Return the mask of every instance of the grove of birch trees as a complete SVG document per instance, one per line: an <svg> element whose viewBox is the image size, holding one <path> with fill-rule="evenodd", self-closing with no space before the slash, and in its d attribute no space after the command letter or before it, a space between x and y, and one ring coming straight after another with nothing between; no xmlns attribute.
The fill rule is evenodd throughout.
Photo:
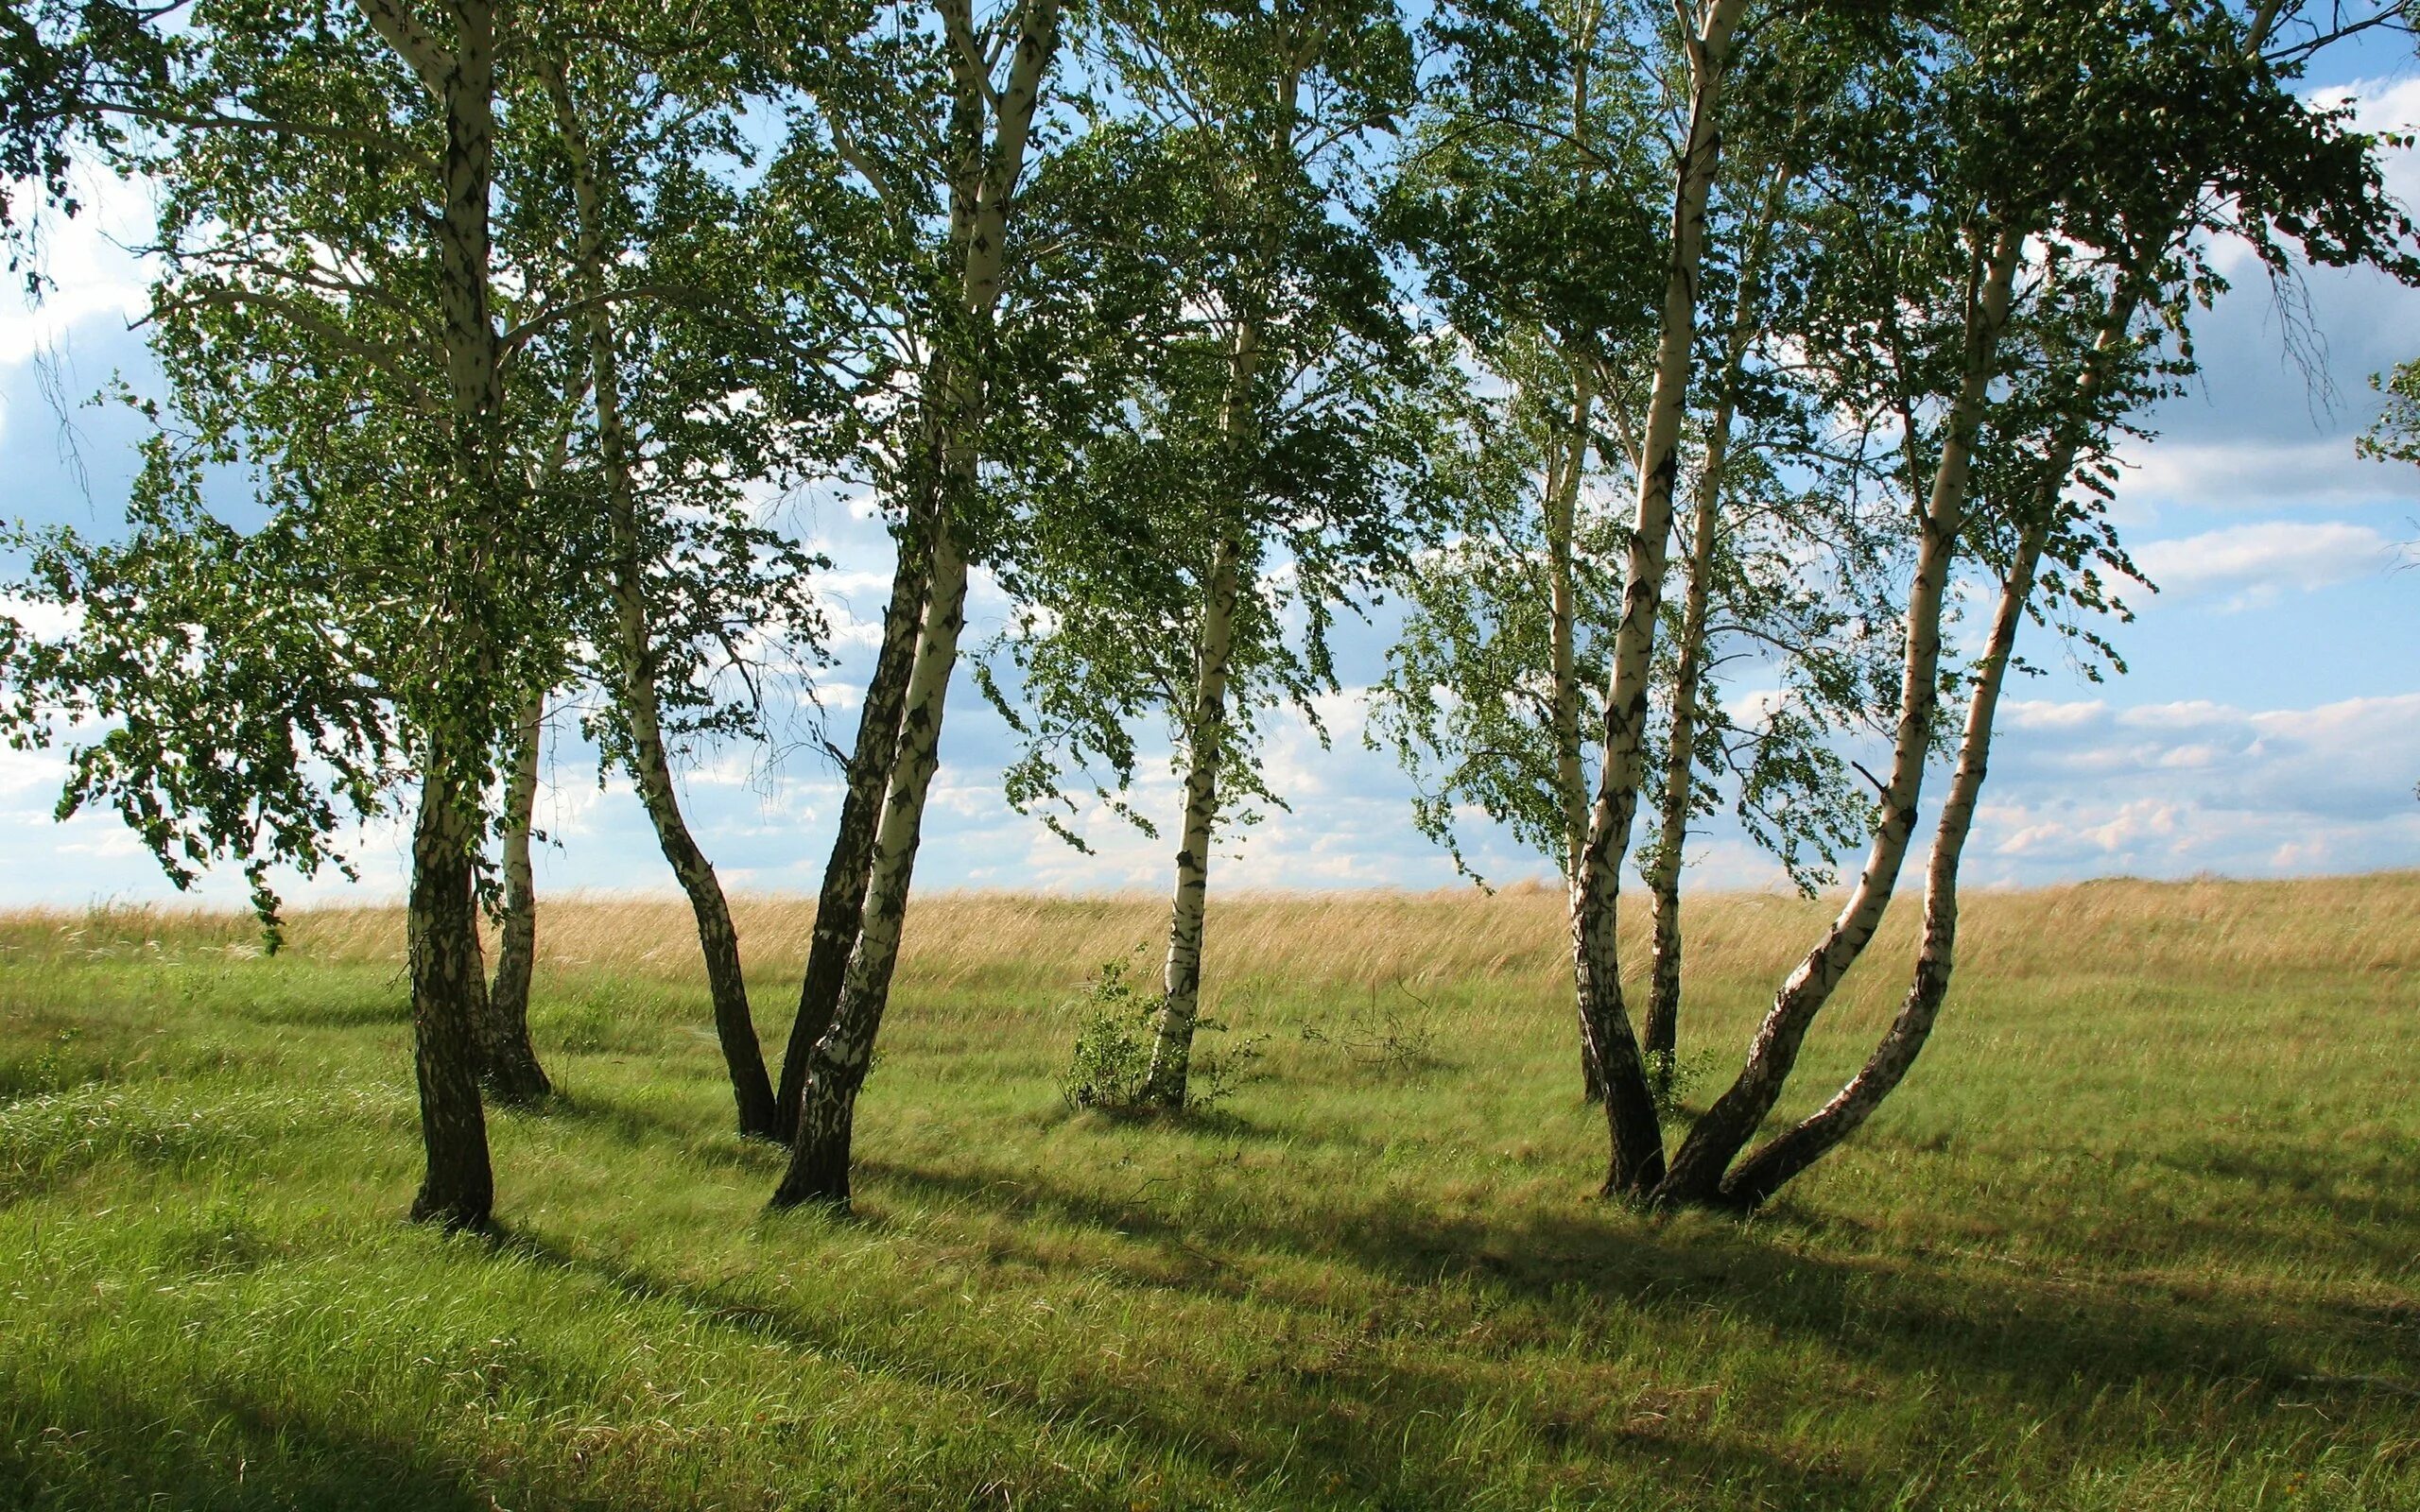
<svg viewBox="0 0 2420 1512"><path fill-rule="evenodd" d="M414 1217L482 1228L496 1210L484 1110L555 1097L527 1016L544 915L530 863L544 730L574 722L636 794L695 925L737 1133L788 1148L774 1204L848 1206L858 1098L878 1050L953 696L988 697L1016 736L1004 796L1080 849L1091 816L1155 837L1170 898L1136 1110L1186 1116L1221 842L1288 795L1255 754L1278 720L1321 721L1343 627L1390 639L1365 728L1416 788L1409 821L1471 873L1475 825L1549 861L1567 895L1575 1095L1602 1110L1606 1196L1646 1205L1754 1209L1857 1130L1910 1072L1952 992L1961 868L2019 644L2111 665L2135 574L2108 507L2149 405L2193 374L2193 324L2235 268L2366 265L2420 283L2414 227L2383 188L2384 139L2300 84L2308 60L2345 38L2405 28L2403 5L2301 0L714 0L675 10L607 0L9 0L0 18L0 227L27 298L45 290L44 239L97 174L148 196L151 370L114 387L147 435L120 523L10 527L0 717L13 744L62 753L61 814L113 809L181 885L213 866L240 869L275 948L279 875L342 868L365 821L408 824L407 974L425 1173ZM751 999L731 903L683 798L683 766L716 747L770 742L831 677L834 571L890 576L871 666L819 732L840 782L807 960L786 1024ZM1837 907L1693 1118L1671 1096L1689 1001L1685 887L1693 832L1720 814ZM1901 1007L1858 1071L1808 1117L1772 1125L1808 1031L1868 948L1927 831L1920 937ZM774 505L808 488L859 498L888 527L886 560L836 564ZM1649 960L1622 960L1625 881L1645 896ZM990 639L967 638L970 590L1011 606ZM1140 779L1166 759L1174 802Z"/></svg>

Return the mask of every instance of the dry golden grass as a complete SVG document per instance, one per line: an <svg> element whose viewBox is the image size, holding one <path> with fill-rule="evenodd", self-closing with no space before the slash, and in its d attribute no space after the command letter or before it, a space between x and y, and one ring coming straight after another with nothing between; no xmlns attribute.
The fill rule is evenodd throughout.
<svg viewBox="0 0 2420 1512"><path fill-rule="evenodd" d="M2411 971L2420 967L2420 870L2285 882L2107 880L2035 890L1969 892L1962 909L1960 970L1979 975L2108 972L2141 977ZM1212 988L1271 986L1357 992L1401 987L1419 993L1466 987L1551 991L1568 981L1564 900L1559 890L1530 884L1494 892L1235 893L1212 899L1204 975ZM967 891L924 896L911 908L898 979L908 988L1076 987L1107 959L1156 945L1166 926L1166 902L1142 894L1062 897ZM541 900L540 964L683 982L698 972L693 919L683 900L573 895ZM1690 895L1684 913L1692 970L1712 986L1779 975L1818 937L1837 902L1759 892ZM95 914L34 909L0 915L0 935L38 952L40 937L160 936L244 947L252 928L243 914L149 907ZM402 962L404 938L399 906L303 908L287 924L288 948L302 957L334 963ZM815 910L811 899L741 896L733 902L752 977L795 975L802 968ZM1875 961L1907 961L1921 916L1920 900L1903 895L1868 954ZM1624 960L1643 956L1644 904L1632 897L1625 920ZM1896 989L1888 973L1864 972L1853 992L1876 1001Z"/></svg>

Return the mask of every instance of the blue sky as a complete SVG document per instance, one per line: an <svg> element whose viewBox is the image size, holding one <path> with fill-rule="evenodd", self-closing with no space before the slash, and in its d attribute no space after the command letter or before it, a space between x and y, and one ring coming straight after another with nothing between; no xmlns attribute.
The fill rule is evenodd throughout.
<svg viewBox="0 0 2420 1512"><path fill-rule="evenodd" d="M2204 376L2153 417L2157 439L2132 452L2118 510L2129 544L2164 593L2136 595L2139 620L2112 631L2132 671L2102 685L2086 681L2038 634L2024 648L2050 671L2014 689L1965 873L1979 885L2027 885L2111 874L2271 876L2420 866L2420 470L2358 460L2352 440L2376 413L2369 375L2420 354L2420 294L2363 272L2312 274L2305 320L2319 338L2325 385L2316 392L2286 348L2286 322L2265 281L2250 272L2197 329ZM143 307L138 271L104 234L140 230L127 192L111 186L50 248L60 290L38 313L0 306L0 515L110 528L124 490L132 429L108 411L78 410L68 435L44 389L79 397L122 369L139 382L147 365L127 320ZM1409 784L1386 756L1362 748L1359 692L1383 667L1383 626L1346 635L1339 666L1345 692L1324 703L1330 750L1297 721L1276 726L1258 761L1292 808L1223 840L1213 886L1307 888L1451 885L1454 870L1410 826ZM919 871L925 886L1156 891L1167 885L1170 849L1094 816L1095 856L1080 855L999 798L1010 732L961 677ZM824 758L804 747L775 764L751 749L710 753L684 777L699 837L735 888L810 893L819 880L838 788ZM58 758L0 750L0 905L171 899L175 891L112 817L53 822ZM604 782L565 720L552 745L540 820L556 841L539 858L542 888L657 892L672 885L626 780ZM785 519L833 555L841 659L823 693L844 745L890 570L883 532L844 499L793 500ZM2374 127L2420 125L2420 79L2375 53L2321 78L2351 89ZM1730 826L1713 821L1690 845L1696 886L1773 886L1778 872ZM396 895L404 873L401 831L383 827L356 837L361 889L331 878L291 888L297 898ZM1481 828L1471 850L1494 880L1544 875L1548 866ZM970 645L1000 627L1006 601L979 589L971 609ZM1177 784L1153 764L1139 806L1172 819ZM2420 205L2420 157L2395 160L2397 192ZM240 900L236 878L206 882L206 898ZM2352 84L2351 65L2379 77Z"/></svg>

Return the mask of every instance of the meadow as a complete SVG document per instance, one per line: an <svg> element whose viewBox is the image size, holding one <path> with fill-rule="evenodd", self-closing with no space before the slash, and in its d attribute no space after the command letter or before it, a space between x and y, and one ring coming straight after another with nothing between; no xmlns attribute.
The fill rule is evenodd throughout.
<svg viewBox="0 0 2420 1512"><path fill-rule="evenodd" d="M1605 1135L1579 1095L1559 895L1545 891L1214 900L1208 1004L1244 1076L1212 1112L1175 1124L1071 1112L1059 1089L1093 973L1155 937L1157 900L934 897L916 903L892 1014L860 1115L856 1214L766 1213L783 1152L736 1140L684 908L620 900L542 901L537 1043L564 1095L540 1111L493 1116L501 1234L451 1238L401 1221L419 1167L399 914L387 908L304 911L273 958L242 917L124 909L0 917L0 1505L15 1508L683 1508L865 1507L2404 1509L2420 1494L2420 872L2276 884L2114 882L1970 899L1958 987L1926 1059L1876 1123L1756 1219L1643 1215L1595 1199ZM1695 898L1684 1061L1724 1068L1824 905L1780 897ZM1786 1113L1826 1095L1889 1018L1911 951L1913 909L1903 903L1813 1041ZM810 907L762 899L739 907L761 1032L779 1051Z"/></svg>

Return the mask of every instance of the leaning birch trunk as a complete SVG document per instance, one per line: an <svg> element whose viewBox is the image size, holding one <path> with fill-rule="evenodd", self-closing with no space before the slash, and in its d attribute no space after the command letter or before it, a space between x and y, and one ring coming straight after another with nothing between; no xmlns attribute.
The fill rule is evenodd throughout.
<svg viewBox="0 0 2420 1512"><path fill-rule="evenodd" d="M1876 930L1893 890L1913 830L1937 706L1942 615L1963 521L1967 480L2024 242L2021 231L2001 230L1984 260L1967 315L1963 368L1922 523L1921 541L1908 602L1900 706L1890 778L1879 797L1878 821L1860 879L1833 924L1785 983L1752 1041L1745 1065L1731 1086L1695 1125L1654 1195L1659 1202L1717 1203L1726 1170L1777 1100L1812 1021Z"/></svg>
<svg viewBox="0 0 2420 1512"><path fill-rule="evenodd" d="M1815 1115L1758 1151L1722 1180L1719 1200L1737 1206L1754 1207L1855 1130L1907 1073L1928 1036L1953 971L1958 867L1986 769L1996 702L2039 562L2089 423L2118 355L2128 343L2155 253L2146 253L2119 270L2117 289L2062 421L2062 433L2044 467L2042 488L1997 608L1928 869L1925 936L1910 993L1893 1025L1859 1074ZM2262 0L2248 20L2238 49L2256 56L2273 28L2281 0ZM2162 246L2174 235L2186 208L2180 203L2158 240Z"/></svg>
<svg viewBox="0 0 2420 1512"><path fill-rule="evenodd" d="M787 1040L777 1094L776 1139L793 1143L812 1049L831 1025L843 987L848 959L861 929L884 797L898 759L901 721L925 607L930 566L925 545L931 514L913 509L897 544L898 558L875 664L866 689L835 836L819 894L798 1008Z"/></svg>
<svg viewBox="0 0 2420 1512"><path fill-rule="evenodd" d="M1859 1074L1816 1113L1743 1160L1723 1183L1725 1200L1743 1207L1760 1206L1789 1180L1855 1132L1902 1080L1928 1039L1954 969L1959 867L1988 763L1997 701L2047 541L2082 447L2085 418L2100 402L2141 304L2140 267L2128 269L2080 375L2056 443L2044 464L2042 486L1998 602L1961 740L1960 754L1928 863L1924 935L1909 994L1893 1024ZM2256 17L2249 44L2256 48L2266 26Z"/></svg>
<svg viewBox="0 0 2420 1512"><path fill-rule="evenodd" d="M1574 868L1569 900L1575 986L1583 1036L1603 1076L1611 1149L1605 1189L1609 1194L1648 1191L1663 1177L1664 1158L1658 1116L1622 994L1616 933L1619 870L1627 851L1637 804L1651 661L1668 551L1680 433L1687 406L1707 202L1718 171L1721 142L1718 122L1723 76L1746 0L1708 0L1699 32L1688 38L1691 104L1676 178L1668 273L1652 386L1639 448L1639 494L1627 556L1622 616L1616 633L1610 686L1604 708L1603 753L1585 842Z"/></svg>
<svg viewBox="0 0 2420 1512"><path fill-rule="evenodd" d="M1910 988L1893 1023L1865 1065L1824 1107L1740 1162L1722 1185L1723 1200L1746 1208L1760 1206L1780 1188L1856 1131L1902 1080L1928 1039L1951 981L1958 916L1959 868L1986 773L1997 703L2014 642L2031 593L2048 528L2048 515L2030 525L1998 601L1963 727L1956 766L1939 818L1927 869L1922 940Z"/></svg>
<svg viewBox="0 0 2420 1512"><path fill-rule="evenodd" d="M480 1020L480 1049L483 1083L502 1102L526 1105L541 1101L552 1092L551 1085L536 1056L529 1033L527 1013L534 965L536 928L531 841L544 704L542 695L527 704L517 730L506 787L502 857L505 888L496 964Z"/></svg>
<svg viewBox="0 0 2420 1512"><path fill-rule="evenodd" d="M898 763L880 825L861 935L851 956L839 1004L831 1026L811 1050L790 1162L771 1202L778 1209L812 1202L845 1210L851 1201L851 1156L856 1101L871 1063L895 966L926 798L938 765L942 715L963 621L967 566L943 528L934 541L930 609L908 685Z"/></svg>
<svg viewBox="0 0 2420 1512"><path fill-rule="evenodd" d="M625 417L619 404L619 354L605 298L607 259L594 164L559 60L544 64L571 168L577 215L580 292L589 304L585 322L611 546L614 641L609 655L629 743L629 766L662 851L691 903L707 975L714 1020L735 1105L738 1130L744 1137L773 1138L777 1130L773 1091L751 1014L735 927L714 868L693 836L680 805L662 729L657 654L647 593L645 549Z"/></svg>
<svg viewBox="0 0 2420 1512"><path fill-rule="evenodd" d="M942 715L963 624L967 566L952 532L952 504L972 494L978 481L977 435L985 408L989 373L977 366L940 364L937 390L928 391L938 492L925 534L928 567L922 628L905 692L895 759L875 839L863 915L831 1022L805 1058L788 1167L771 1200L776 1209L814 1201L844 1210L849 1206L854 1110L887 1006L927 795L938 764ZM1011 198L1022 174L1043 80L1058 45L1059 0L1031 0L1023 10L1006 87L996 92L979 70L970 0L942 0L940 8L950 45L956 111L978 122L986 102L995 109L996 134L973 180L952 183L953 243L965 254L961 306L978 344L999 303Z"/></svg>
<svg viewBox="0 0 2420 1512"><path fill-rule="evenodd" d="M863 700L836 832L820 889L798 1005L786 1046L775 1110L780 1140L794 1143L813 1046L831 1028L844 987L848 961L861 931L885 797L897 768L906 696L927 608L931 574L930 546L943 485L941 454L946 442L936 414L928 414L916 456L922 470L909 490L881 642ZM962 54L958 60L949 130L953 141L980 131L987 91L977 86ZM972 266L981 196L977 187L950 195L949 248ZM952 358L946 351L937 353L924 373L925 393L952 392L958 381ZM942 10L945 30L956 43L973 21L965 6L947 6ZM885 193L881 175L867 172L878 196Z"/></svg>
<svg viewBox="0 0 2420 1512"><path fill-rule="evenodd" d="M1187 721L1187 771L1161 1002L1156 1017L1152 1057L1141 1099L1147 1106L1181 1110L1187 1099L1191 1051L1197 1026L1210 853L1219 804L1219 779L1224 756L1227 699L1243 549L1240 499L1228 500L1229 522L1217 541L1209 570L1197 644L1195 695ZM1231 468L1239 463L1249 444L1259 354L1255 329L1249 319L1239 325L1231 360L1223 426Z"/></svg>
<svg viewBox="0 0 2420 1512"><path fill-rule="evenodd" d="M481 609L495 545L509 533L498 489L496 437L503 399L501 346L491 303L491 227L496 52L495 8L491 0L456 0L448 46L401 0L357 0L363 16L389 50L415 74L437 104L443 139L438 162L441 211L428 221L437 266L453 477L444 513L435 522L442 560L469 562L470 582L436 582L421 756L424 765L407 906L407 945L425 1169L410 1215L458 1228L484 1228L493 1217L493 1177L477 1081L477 1023L485 988L473 889L475 778L484 771L489 710L461 707L457 669L473 666L469 691L481 696L493 657Z"/></svg>
<svg viewBox="0 0 2420 1512"><path fill-rule="evenodd" d="M1717 402L1708 422L1706 441L1694 501L1683 613L1671 702L1671 726L1659 804L1659 840L1650 871L1652 947L1650 997L1643 1036L1654 1083L1668 1087L1676 1053L1683 971L1680 890L1687 825L1692 810L1695 743L1699 726L1698 694L1703 679L1716 544L1741 374L1754 336L1767 244L1792 173L1785 164L1775 168L1740 278Z"/></svg>

